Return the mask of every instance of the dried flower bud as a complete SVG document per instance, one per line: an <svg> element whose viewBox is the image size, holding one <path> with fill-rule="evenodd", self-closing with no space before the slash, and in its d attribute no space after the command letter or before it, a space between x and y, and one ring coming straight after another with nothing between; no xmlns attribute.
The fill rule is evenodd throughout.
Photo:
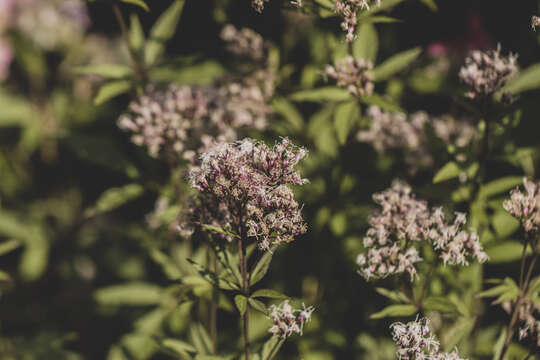
<svg viewBox="0 0 540 360"><path fill-rule="evenodd" d="M373 66L370 61L362 59L356 59L351 56L346 56L348 57L336 61L334 66L328 65L325 70L325 75L330 77L336 80L339 87L345 88L354 96L359 96L371 95L374 89L373 78L369 71Z"/></svg>
<svg viewBox="0 0 540 360"><path fill-rule="evenodd" d="M466 95L472 99L489 97L504 87L508 80L518 72L517 55L510 54L507 56L501 56L501 48L499 44L496 50L484 52L478 50L474 51L465 59L465 64L461 69L459 75L460 79L471 89Z"/></svg>
<svg viewBox="0 0 540 360"><path fill-rule="evenodd" d="M276 336L280 337L284 339L287 338L295 333L302 335L304 325L311 320L311 316L314 310L315 310L313 306L307 307L307 309L303 303L303 309L293 309L288 300L286 300L278 306L272 305L269 309L270 313L268 317L273 321L274 325L270 327L269 332Z"/></svg>

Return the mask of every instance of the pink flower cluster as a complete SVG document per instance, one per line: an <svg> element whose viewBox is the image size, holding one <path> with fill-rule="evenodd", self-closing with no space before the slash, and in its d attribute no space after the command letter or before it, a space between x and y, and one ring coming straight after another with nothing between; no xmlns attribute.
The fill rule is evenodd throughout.
<svg viewBox="0 0 540 360"><path fill-rule="evenodd" d="M355 33L355 29L358 22L358 13L362 10L369 9L369 4L374 2L378 6L380 6L381 0L337 0L334 6L334 10L337 14L343 18L341 25L342 29L347 32L346 38L348 42L352 42L356 37Z"/></svg>
<svg viewBox="0 0 540 360"><path fill-rule="evenodd" d="M534 302L530 300L525 300L527 301L522 302L518 310L518 317L521 322L521 326L519 330L519 339L522 340L527 339L533 342L536 347L540 348L540 304Z"/></svg>
<svg viewBox="0 0 540 360"><path fill-rule="evenodd" d="M486 261L487 257L475 233L469 233L462 229L465 222L465 215L458 213L454 223L448 223L444 218L442 208L430 209L425 201L417 200L408 185L395 181L391 188L373 196L375 202L380 205L381 210L370 217L368 221L370 226L363 241L366 252L358 255L357 260L359 267L359 272L366 280L382 278L397 274L408 273L412 282L417 274L415 263L422 261L417 248L419 243L429 243L437 253L444 264L455 265L468 265L468 259L475 258L480 262Z"/></svg>
<svg viewBox="0 0 540 360"><path fill-rule="evenodd" d="M201 156L200 165L192 168L189 172L191 186L199 191L205 199L204 204L212 204L211 208L204 209L218 222L220 227L237 235L255 238L261 250L267 250L276 245L294 240L295 236L306 232L306 226L302 218L301 209L288 185L301 185L308 182L302 178L295 168L299 161L307 155L306 149L296 147L287 139L283 139L270 148L261 142L250 139L245 139L237 142L217 144ZM219 219L228 218L227 223L220 223ZM213 210L218 212L214 217Z"/></svg>
<svg viewBox="0 0 540 360"><path fill-rule="evenodd" d="M315 307L311 306L306 308L304 304L302 309L293 309L288 300L286 300L278 306L274 305L270 306L270 313L269 318L273 321L274 325L269 330L269 332L276 336L280 337L284 339L296 333L302 336L304 324L310 321Z"/></svg>
<svg viewBox="0 0 540 360"><path fill-rule="evenodd" d="M429 328L429 321L426 317L418 319L405 324L400 322L394 323L390 326L393 334L393 339L398 348L397 353L398 359L402 360L462 360L456 350L450 353L446 353L440 352L440 346L439 342L431 332Z"/></svg>
<svg viewBox="0 0 540 360"><path fill-rule="evenodd" d="M247 28L238 29L229 23L223 29L221 33L221 38L227 42L227 50L239 57L249 58L253 61L260 61L266 58L266 45L262 37L251 29Z"/></svg>
<svg viewBox="0 0 540 360"><path fill-rule="evenodd" d="M383 111L379 108L372 106L366 111L372 121L369 129L360 131L357 136L358 141L369 143L379 152L384 153L391 150L404 150L405 162L413 173L420 168L432 165L433 158L429 149L429 142L425 127L431 127L435 135L447 144L451 144L460 149L466 148L472 141L477 133L475 127L465 120L458 120L448 114L438 117L431 117L426 113L421 111L408 115L401 113L392 113ZM461 156L457 160L463 160Z"/></svg>
<svg viewBox="0 0 540 360"><path fill-rule="evenodd" d="M460 79L471 89L466 95L471 99L484 98L491 96L498 91L502 89L509 79L518 72L517 55L510 54L506 56L501 56L501 48L499 44L496 50L484 52L478 50L474 51L465 59L465 64L461 69L459 75Z"/></svg>
<svg viewBox="0 0 540 360"><path fill-rule="evenodd" d="M519 189L519 187L511 191L510 195L510 199L503 201L503 208L518 219L526 232L537 232L540 228L540 189L539 184L528 180L524 177L523 181L524 193Z"/></svg>
<svg viewBox="0 0 540 360"><path fill-rule="evenodd" d="M346 56L348 57L336 61L334 66L328 64L325 69L325 75L330 77L336 80L338 86L345 88L354 96L360 96L371 95L374 89L373 78L369 71L373 66L370 61L362 59L356 59L351 56Z"/></svg>

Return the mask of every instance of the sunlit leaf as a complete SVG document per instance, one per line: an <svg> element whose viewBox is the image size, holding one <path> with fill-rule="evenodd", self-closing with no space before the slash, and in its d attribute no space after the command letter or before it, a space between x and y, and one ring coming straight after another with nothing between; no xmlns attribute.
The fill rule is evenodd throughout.
<svg viewBox="0 0 540 360"><path fill-rule="evenodd" d="M393 56L388 59L373 69L372 73L376 81L381 81L385 80L399 72L407 68L417 59L421 52L421 48L417 47L409 50L404 51Z"/></svg>

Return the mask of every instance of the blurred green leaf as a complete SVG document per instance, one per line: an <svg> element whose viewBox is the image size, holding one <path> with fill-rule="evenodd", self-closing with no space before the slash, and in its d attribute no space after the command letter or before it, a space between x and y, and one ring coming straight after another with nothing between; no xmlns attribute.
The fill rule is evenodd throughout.
<svg viewBox="0 0 540 360"><path fill-rule="evenodd" d="M102 65L92 65L82 66L74 68L74 73L82 75L94 75L102 77L108 79L119 79L128 77L132 75L132 69L126 65L108 64Z"/></svg>
<svg viewBox="0 0 540 360"><path fill-rule="evenodd" d="M265 342L262 348L261 355L261 360L270 360L272 359L278 354L279 350L283 344L285 340L277 336L273 336Z"/></svg>
<svg viewBox="0 0 540 360"><path fill-rule="evenodd" d="M11 287L13 283L13 280L9 274L1 270L0 271L0 289L6 289Z"/></svg>
<svg viewBox="0 0 540 360"><path fill-rule="evenodd" d="M100 105L106 102L111 99L127 92L131 89L131 82L128 80L114 80L116 81L111 81L104 84L100 87L94 99L95 105Z"/></svg>
<svg viewBox="0 0 540 360"><path fill-rule="evenodd" d="M518 94L523 92L536 89L540 87L540 63L537 63L530 66L522 71L508 82L501 92L509 92L514 94Z"/></svg>
<svg viewBox="0 0 540 360"><path fill-rule="evenodd" d="M263 314L267 315L267 310L265 305L261 301L251 298L249 298L247 299L250 306L254 309L262 313Z"/></svg>
<svg viewBox="0 0 540 360"><path fill-rule="evenodd" d="M486 184L481 186L478 193L478 198L482 199L486 199L492 196L508 191L521 184L524 178L517 176L509 176L494 180Z"/></svg>
<svg viewBox="0 0 540 360"><path fill-rule="evenodd" d="M405 0L386 0L382 1L380 6L371 6L369 10L364 12L360 15L361 20L358 22L362 23L363 19L363 18L367 18L376 13L389 10L390 9L404 1Z"/></svg>
<svg viewBox="0 0 540 360"><path fill-rule="evenodd" d="M182 13L185 2L185 0L175 0L171 6L160 16L150 31L150 36L146 44L145 49L144 57L146 65L150 66L154 65L159 56L161 55L165 47L165 42L169 40L174 34Z"/></svg>
<svg viewBox="0 0 540 360"><path fill-rule="evenodd" d="M35 120L34 116L35 116L33 105L28 101L22 97L7 93L6 91L0 90L0 107L2 110L0 113L0 127L19 125L24 126L28 125L31 121Z"/></svg>
<svg viewBox="0 0 540 360"><path fill-rule="evenodd" d="M438 7L435 1L436 0L418 0L432 10L434 12L438 11Z"/></svg>
<svg viewBox="0 0 540 360"><path fill-rule="evenodd" d="M353 54L355 58L362 58L371 61L373 64L376 60L378 49L378 36L374 26L371 24L362 23L359 28L357 32L357 37L354 41L353 46Z"/></svg>
<svg viewBox="0 0 540 360"><path fill-rule="evenodd" d="M284 98L275 98L272 102L272 108L274 109L275 113L280 115L290 124L293 131L298 132L302 131L304 127L304 121L301 113L297 110L295 106L286 99Z"/></svg>
<svg viewBox="0 0 540 360"><path fill-rule="evenodd" d="M201 324L197 323L191 325L189 329L189 336L190 340L193 345L197 350L199 354L204 355L208 355L212 353L213 345L210 337L204 327Z"/></svg>
<svg viewBox="0 0 540 360"><path fill-rule="evenodd" d="M388 306L381 311L373 314L369 317L372 319L379 319L389 317L404 317L414 315L417 311L416 306L407 304L401 304L397 305L392 305Z"/></svg>
<svg viewBox="0 0 540 360"><path fill-rule="evenodd" d="M503 238L504 239L518 230L521 223L506 211L497 211L493 216L491 221L493 226L499 238Z"/></svg>
<svg viewBox="0 0 540 360"><path fill-rule="evenodd" d="M459 166L453 161L449 161L451 162L446 163L436 174L433 179L434 184L438 183L454 178L458 177L462 171L461 170Z"/></svg>
<svg viewBox="0 0 540 360"><path fill-rule="evenodd" d="M128 184L121 187L112 188L105 191L98 199L95 205L87 209L83 214L87 217L92 217L115 209L141 196L144 192L144 188L138 184Z"/></svg>
<svg viewBox="0 0 540 360"><path fill-rule="evenodd" d="M376 106L384 110L391 112L405 112L401 107L394 103L386 97L381 96L376 94L372 94L370 95L363 96L359 98L359 101L367 105Z"/></svg>
<svg viewBox="0 0 540 360"><path fill-rule="evenodd" d="M268 251L264 253L264 254L258 262L251 274L250 285L254 285L264 277L268 270L272 259L272 255L273 255L271 251Z"/></svg>
<svg viewBox="0 0 540 360"><path fill-rule="evenodd" d="M284 299L288 298L287 296L275 290L269 289L261 289L256 291L250 296L254 298L255 298L259 297L277 299Z"/></svg>
<svg viewBox="0 0 540 360"><path fill-rule="evenodd" d="M394 291L379 287L374 289L380 294L396 302L401 303L407 302L409 301L407 297L400 291Z"/></svg>
<svg viewBox="0 0 540 360"><path fill-rule="evenodd" d="M488 248L487 247L486 251L489 257L489 262L494 264L501 263L511 262L519 260L522 258L523 248L523 244L517 241L506 241L502 243ZM529 255L531 252L530 247L527 252Z"/></svg>
<svg viewBox="0 0 540 360"><path fill-rule="evenodd" d="M0 243L0 256L8 253L16 249L22 245L21 241L18 239L12 239Z"/></svg>
<svg viewBox="0 0 540 360"><path fill-rule="evenodd" d="M162 340L161 344L165 347L178 353L182 353L187 352L196 353L197 349L192 345L186 342L176 339L171 338L167 338L163 340Z"/></svg>
<svg viewBox="0 0 540 360"><path fill-rule="evenodd" d="M119 285L115 285L102 288L95 291L94 298L99 304L110 306L143 306L160 304L163 298L163 289L157 285L139 282L132 282Z"/></svg>
<svg viewBox="0 0 540 360"><path fill-rule="evenodd" d="M338 140L341 145L345 144L350 132L353 128L359 114L359 110L356 101L348 101L337 106L334 116L334 125Z"/></svg>
<svg viewBox="0 0 540 360"><path fill-rule="evenodd" d="M290 99L294 101L305 102L315 102L338 101L345 101L351 99L351 95L347 90L331 86L299 91L290 95Z"/></svg>
<svg viewBox="0 0 540 360"><path fill-rule="evenodd" d="M134 13L130 15L129 41L130 45L132 46L135 51L140 51L143 46L145 41L145 37L143 29L138 16Z"/></svg>
<svg viewBox="0 0 540 360"><path fill-rule="evenodd" d="M140 7L146 11L149 12L150 10L147 4L142 0L119 0L122 2L134 5Z"/></svg>
<svg viewBox="0 0 540 360"><path fill-rule="evenodd" d="M441 341L443 342L445 351L452 351L456 346L460 342L468 337L471 333L474 327L476 321L476 317L468 318L464 317L460 317L443 335Z"/></svg>
<svg viewBox="0 0 540 360"><path fill-rule="evenodd" d="M421 53L421 48L417 47L416 48L410 49L397 54L391 57L373 69L372 73L376 81L381 81L386 80L397 73L409 67L418 57Z"/></svg>

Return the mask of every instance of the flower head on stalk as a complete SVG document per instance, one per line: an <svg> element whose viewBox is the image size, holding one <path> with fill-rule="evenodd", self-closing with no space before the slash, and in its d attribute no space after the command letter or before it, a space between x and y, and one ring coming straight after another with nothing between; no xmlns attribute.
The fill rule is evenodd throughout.
<svg viewBox="0 0 540 360"><path fill-rule="evenodd" d="M313 306L306 307L303 303L303 309L293 309L288 300L286 300L278 306L274 305L270 306L269 311L270 313L268 317L273 321L274 325L270 327L269 332L276 336L280 337L284 339L296 333L302 336L304 325L311 320L312 313L315 310Z"/></svg>
<svg viewBox="0 0 540 360"><path fill-rule="evenodd" d="M399 360L462 360L459 356L457 350L450 353L446 353L440 352L439 346L439 342L431 332L429 326L429 318L418 318L414 321L405 324L400 322L394 323L390 326L392 331L393 339L398 348L396 354Z"/></svg>
<svg viewBox="0 0 540 360"><path fill-rule="evenodd" d="M220 143L201 155L200 165L192 168L189 172L191 186L199 191L207 200L225 209L230 215L233 230L237 233L244 232L246 236L255 238L263 251L283 242L291 242L296 235L306 232L306 226L302 218L300 205L295 201L290 185L302 185L308 181L302 178L296 168L299 161L307 155L306 149L295 147L286 137L270 148L263 143L252 139L246 139L233 143Z"/></svg>
<svg viewBox="0 0 540 360"><path fill-rule="evenodd" d="M425 201L416 199L409 186L396 180L391 188L373 195L373 199L382 208L369 218L368 222L370 226L363 241L366 252L358 255L357 261L359 272L366 280L382 278L403 273L409 273L412 282L418 273L414 265L422 260L417 249L420 243L429 243L438 255L444 264L455 265L468 265L470 259L474 258L480 262L486 261L487 257L480 243L476 233L470 233L462 229L466 219L464 214L457 214L454 223L448 223L445 219L441 208L430 209Z"/></svg>
<svg viewBox="0 0 540 360"><path fill-rule="evenodd" d="M337 0L334 6L334 10L337 14L343 18L341 25L342 29L347 32L346 38L348 42L352 42L355 37L355 31L358 21L358 15L360 11L365 10L369 10L371 4L376 4L376 6L380 6L381 0Z"/></svg>
<svg viewBox="0 0 540 360"><path fill-rule="evenodd" d="M506 56L501 55L501 48L499 44L497 49L485 52L478 50L473 51L465 60L465 64L459 72L459 76L462 82L466 84L470 89L467 93L466 96L472 99L482 98L486 98L491 96L504 87L508 80L518 72L517 55L510 54Z"/></svg>
<svg viewBox="0 0 540 360"><path fill-rule="evenodd" d="M526 232L535 232L540 230L540 189L539 184L531 181L524 177L523 182L524 192L521 191L519 187L510 192L510 199L504 201L503 206L505 210L518 219Z"/></svg>
<svg viewBox="0 0 540 360"><path fill-rule="evenodd" d="M330 65L327 65L324 74L336 80L338 86L347 89L352 95L361 97L362 96L371 95L374 89L373 78L369 71L373 66L369 60L361 59L356 59L351 56L348 56L344 58L336 61L334 66Z"/></svg>
<svg viewBox="0 0 540 360"><path fill-rule="evenodd" d="M248 28L238 29L229 23L223 29L221 33L221 37L227 44L227 50L239 57L244 58L248 58L254 61L260 61L264 59L266 55L266 45L262 36Z"/></svg>

